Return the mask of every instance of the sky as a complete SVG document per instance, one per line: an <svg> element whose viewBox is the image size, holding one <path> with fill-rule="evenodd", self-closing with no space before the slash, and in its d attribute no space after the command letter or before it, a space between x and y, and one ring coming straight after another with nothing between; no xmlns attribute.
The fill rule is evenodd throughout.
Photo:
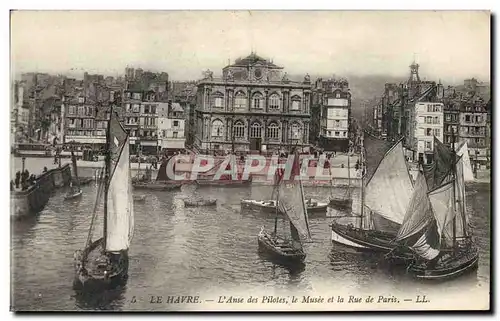
<svg viewBox="0 0 500 321"><path fill-rule="evenodd" d="M458 82L470 77L475 77L483 81L490 81L490 13L482 11L251 11L14 11L11 16L11 69L14 74L33 71L76 75L81 77L84 71L114 76L122 75L126 66L147 70L168 72L172 80L200 79L203 70L210 69L217 76L228 62L255 52L281 66L290 74L382 75L408 76L410 63L415 59L420 65L420 73L428 79Z"/></svg>

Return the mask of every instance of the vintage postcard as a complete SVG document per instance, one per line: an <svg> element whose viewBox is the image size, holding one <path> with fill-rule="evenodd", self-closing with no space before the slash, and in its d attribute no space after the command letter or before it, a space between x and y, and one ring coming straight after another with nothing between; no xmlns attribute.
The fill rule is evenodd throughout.
<svg viewBox="0 0 500 321"><path fill-rule="evenodd" d="M491 282L491 79L490 11L15 11L11 11L10 156L11 280L11 311L342 311L489 310Z"/></svg>

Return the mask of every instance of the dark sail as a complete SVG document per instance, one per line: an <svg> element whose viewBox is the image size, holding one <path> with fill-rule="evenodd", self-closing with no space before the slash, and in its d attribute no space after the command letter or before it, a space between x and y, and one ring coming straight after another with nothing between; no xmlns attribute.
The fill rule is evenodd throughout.
<svg viewBox="0 0 500 321"><path fill-rule="evenodd" d="M171 160L172 160L173 156L171 157L163 160L160 166L156 179L156 181L165 181L169 180L166 169L167 169L167 166ZM175 173L175 161L173 165L172 163L173 170Z"/></svg>
<svg viewBox="0 0 500 321"><path fill-rule="evenodd" d="M71 150L72 168L73 172L74 180L76 184L79 184L79 182L77 170L77 161L73 150Z"/></svg>
<svg viewBox="0 0 500 321"><path fill-rule="evenodd" d="M377 168L387 152L390 150L394 143L387 141L379 139L365 132L364 137L365 159L366 167L365 182L369 182L374 174Z"/></svg>
<svg viewBox="0 0 500 321"><path fill-rule="evenodd" d="M427 164L423 165L424 174L427 184L429 190L431 191L440 186L444 183L445 179L450 173L453 166L453 153L451 149L442 143L434 136L434 160L431 164Z"/></svg>

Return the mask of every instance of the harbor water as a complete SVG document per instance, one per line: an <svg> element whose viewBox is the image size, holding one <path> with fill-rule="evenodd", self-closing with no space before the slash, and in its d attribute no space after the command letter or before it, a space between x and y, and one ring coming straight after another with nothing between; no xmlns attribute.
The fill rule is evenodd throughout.
<svg viewBox="0 0 500 321"><path fill-rule="evenodd" d="M64 201L64 191L59 191L52 197L44 210L36 217L12 224L11 264L12 292L11 306L15 310L47 311L96 310L133 310L137 311L203 309L185 305L151 304L151 296L200 295L203 299L218 300L218 295L230 295L239 289L247 290L247 294L312 293L327 295L376 292L388 295L406 291L428 294L432 299L452 293L479 293L487 299L489 291L490 259L490 184L472 184L467 186L467 201L475 236L480 252L479 269L472 274L440 284L429 284L420 282L383 264L381 256L369 253L358 253L330 243L331 231L329 225L335 218L329 217L310 217L312 241L304 245L307 256L304 267L292 269L271 263L259 255L257 248L257 236L262 226L273 228L273 215L241 209L240 200L245 198L264 199L270 197L271 189L261 186L222 188L204 188L197 190L201 194L218 200L217 207L184 208L182 199L192 193L188 187L175 192L154 192L134 191L139 195L147 193L146 202L135 204L135 232L130 251L129 279L124 287L88 296L72 289L74 275L73 252L82 248L86 240L97 191L96 184L83 187L83 198L72 201ZM305 189L307 197L327 201L331 191L324 187L309 187ZM94 236L101 235L102 216L99 216ZM345 194L345 189L335 189L334 193L339 196ZM329 212L335 216L347 213Z"/></svg>

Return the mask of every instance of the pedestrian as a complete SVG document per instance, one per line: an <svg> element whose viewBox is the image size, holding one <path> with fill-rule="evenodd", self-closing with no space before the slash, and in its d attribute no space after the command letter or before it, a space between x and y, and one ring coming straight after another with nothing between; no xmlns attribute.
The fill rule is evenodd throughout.
<svg viewBox="0 0 500 321"><path fill-rule="evenodd" d="M15 185L13 180L11 180L10 183L10 191L14 191L14 185Z"/></svg>
<svg viewBox="0 0 500 321"><path fill-rule="evenodd" d="M15 183L16 189L18 189L20 184L21 176L21 172L19 171L17 171L15 177L16 177L15 179Z"/></svg>
<svg viewBox="0 0 500 321"><path fill-rule="evenodd" d="M43 170L44 173L48 171L47 167L44 167Z"/></svg>

